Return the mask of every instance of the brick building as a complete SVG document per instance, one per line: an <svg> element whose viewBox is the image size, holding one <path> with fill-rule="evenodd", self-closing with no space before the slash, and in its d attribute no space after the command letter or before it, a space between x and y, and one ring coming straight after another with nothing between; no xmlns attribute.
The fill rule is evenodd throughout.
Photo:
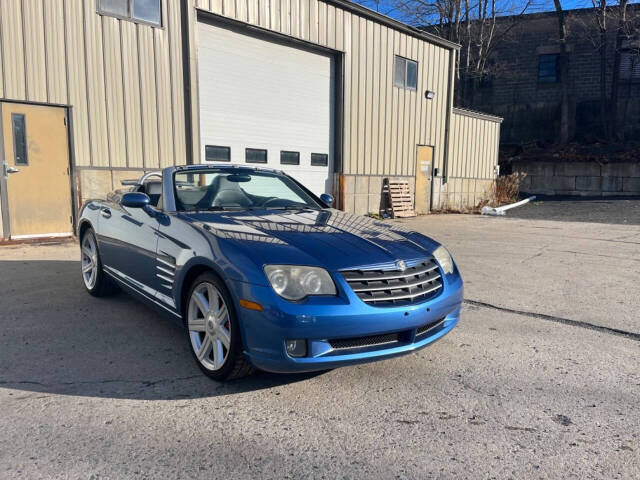
<svg viewBox="0 0 640 480"><path fill-rule="evenodd" d="M496 46L490 62L489 75L482 80L465 102L474 109L489 112L504 118L501 134L501 143L554 142L558 136L561 93L559 66L558 20L555 11L524 15L517 19L513 17L498 18L498 30L513 24L508 35ZM600 57L597 50L598 32L593 9L567 10L571 137L577 140L603 136L600 120ZM622 45L619 84L618 123L626 139L640 137L640 33L636 33L636 38L625 40ZM609 34L607 52L607 91L610 95L614 65L617 11L613 8L608 23ZM628 18L640 19L640 3L628 6Z"/></svg>

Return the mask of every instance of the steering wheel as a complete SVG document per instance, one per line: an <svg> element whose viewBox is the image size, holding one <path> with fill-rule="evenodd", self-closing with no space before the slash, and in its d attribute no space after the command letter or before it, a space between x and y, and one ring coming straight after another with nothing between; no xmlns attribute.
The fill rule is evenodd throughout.
<svg viewBox="0 0 640 480"><path fill-rule="evenodd" d="M285 207L291 205L295 203L290 200L283 199L276 197L272 197L268 199L261 205L264 207Z"/></svg>

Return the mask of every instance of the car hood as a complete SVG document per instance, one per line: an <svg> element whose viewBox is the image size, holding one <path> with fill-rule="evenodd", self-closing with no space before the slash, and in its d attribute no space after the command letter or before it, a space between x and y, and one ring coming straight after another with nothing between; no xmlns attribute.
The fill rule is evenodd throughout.
<svg viewBox="0 0 640 480"><path fill-rule="evenodd" d="M324 210L222 212L205 212L181 214L195 226L215 236L221 245L227 242L247 255L259 266L267 264L296 264L321 266L333 271L359 267L385 265L401 260L409 261L426 258L439 244L420 234L407 230L396 224L380 222L368 217L328 209Z"/></svg>

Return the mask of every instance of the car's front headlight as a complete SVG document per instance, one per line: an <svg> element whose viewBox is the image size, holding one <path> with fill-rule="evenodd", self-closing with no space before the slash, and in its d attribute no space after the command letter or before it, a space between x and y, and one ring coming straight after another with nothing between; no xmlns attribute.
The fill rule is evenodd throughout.
<svg viewBox="0 0 640 480"><path fill-rule="evenodd" d="M436 260L439 264L445 274L449 274L453 273L454 269L454 265L453 260L450 254L447 249L443 246L439 246L434 250L433 255Z"/></svg>
<svg viewBox="0 0 640 480"><path fill-rule="evenodd" d="M312 295L336 295L336 287L330 275L325 269L317 267L282 265L268 265L264 267L265 273L273 289L282 297L288 300L296 301Z"/></svg>

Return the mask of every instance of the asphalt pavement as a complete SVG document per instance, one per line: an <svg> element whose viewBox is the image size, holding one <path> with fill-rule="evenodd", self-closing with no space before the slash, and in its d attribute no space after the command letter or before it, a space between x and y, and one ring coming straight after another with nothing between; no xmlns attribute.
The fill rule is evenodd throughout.
<svg viewBox="0 0 640 480"><path fill-rule="evenodd" d="M76 244L0 247L0 474L0 478L289 478L366 479L483 478L640 478L640 456L640 227L442 214L399 221L404 227L431 234L450 248L464 276L466 301L461 322L449 335L427 349L397 359L315 374L277 375L263 373L224 385L203 377L191 359L183 330L124 294L98 300L83 292Z"/></svg>

